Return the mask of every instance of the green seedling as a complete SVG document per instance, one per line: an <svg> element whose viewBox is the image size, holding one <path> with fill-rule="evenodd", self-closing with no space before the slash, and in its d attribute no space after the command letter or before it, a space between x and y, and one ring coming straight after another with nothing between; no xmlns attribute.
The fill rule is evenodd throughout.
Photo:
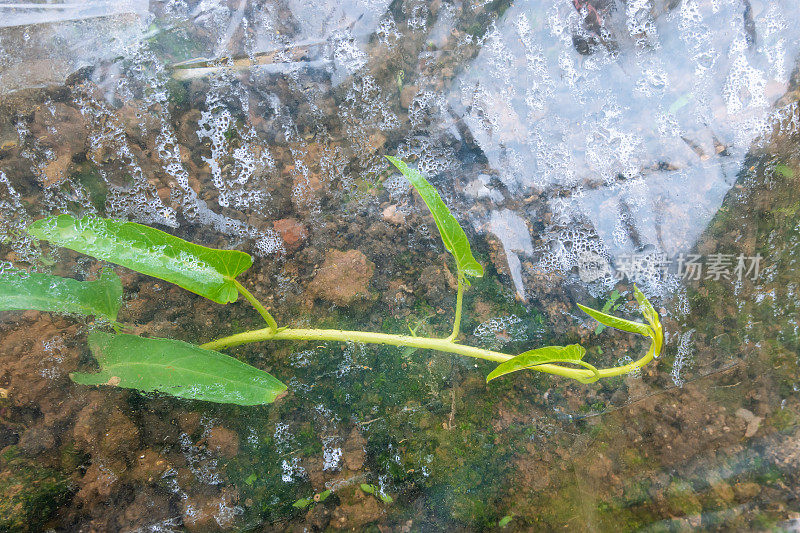
<svg viewBox="0 0 800 533"><path fill-rule="evenodd" d="M252 257L241 251L207 248L140 224L96 217L76 218L65 213L33 222L28 229L30 236L167 281L222 305L238 301L240 296L247 300L263 318L267 327L224 337L198 346L176 340L107 333L95 329L89 336L89 346L100 367L99 372L75 372L70 377L78 384L122 387L198 400L246 405L271 403L285 392L286 386L270 374L223 354L219 350L259 341L329 341L371 343L403 347L406 357L418 350L432 350L492 361L499 364L486 381L523 369L563 376L586 384L608 377L622 375L644 365L661 353L664 334L656 312L641 292L634 286L634 292L647 324L622 319L582 305L578 306L602 325L649 337L652 346L642 358L629 364L600 369L583 360L587 350L578 345L543 347L512 355L459 343L463 296L471 277L483 277L483 267L473 256L467 236L432 185L420 173L394 157L388 160L408 179L430 210L447 251L453 256L458 275L453 328L447 337L420 336L416 327L407 335L372 332L280 327L271 313L236 278L252 265ZM95 281L81 281L45 274L30 274L17 270L0 271L0 310L36 309L41 311L94 316L118 331L117 316L123 290L118 276L108 269Z"/></svg>
<svg viewBox="0 0 800 533"><path fill-rule="evenodd" d="M363 483L359 486L361 490L366 493L371 494L385 503L389 504L393 502L393 498L387 494L383 493L376 485Z"/></svg>
<svg viewBox="0 0 800 533"><path fill-rule="evenodd" d="M331 492L330 490L326 490L322 492L315 494L311 497L299 499L291 505L294 507L300 509L305 509L314 504L323 502L330 496Z"/></svg>

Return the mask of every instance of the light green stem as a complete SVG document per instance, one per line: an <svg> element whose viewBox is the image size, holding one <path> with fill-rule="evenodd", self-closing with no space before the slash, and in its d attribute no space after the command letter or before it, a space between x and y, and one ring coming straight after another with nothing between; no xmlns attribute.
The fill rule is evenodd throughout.
<svg viewBox="0 0 800 533"><path fill-rule="evenodd" d="M355 331L315 329L294 329L288 328L277 331L266 328L237 334L223 338L201 345L203 349L217 350L248 343L271 340L276 341L282 340L355 342L414 347L422 349L429 349L502 363L515 356L484 349L457 344L448 339L436 339L390 334ZM543 364L531 367L531 370L558 375L578 380L592 379L596 376L591 370L570 368L554 364ZM654 358L655 346L652 344L646 355L635 362L622 366L597 370L600 378L624 375L646 364Z"/></svg>
<svg viewBox="0 0 800 533"><path fill-rule="evenodd" d="M458 336L460 328L464 287L463 276L459 271L458 280L458 284L456 306L454 324L452 334L446 339L452 343Z"/></svg>
<svg viewBox="0 0 800 533"><path fill-rule="evenodd" d="M263 305L240 283L236 279L232 279L238 291L248 300L264 319L268 325L271 332L275 333L278 328L276 321Z"/></svg>

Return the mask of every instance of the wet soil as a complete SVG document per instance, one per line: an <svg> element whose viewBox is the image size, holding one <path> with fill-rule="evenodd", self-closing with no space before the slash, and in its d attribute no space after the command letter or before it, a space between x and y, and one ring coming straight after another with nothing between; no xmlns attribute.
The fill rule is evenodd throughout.
<svg viewBox="0 0 800 533"><path fill-rule="evenodd" d="M497 529L510 516L504 530L768 530L800 521L800 461L797 268L800 203L798 137L777 132L769 145L750 154L726 200L694 250L763 255L772 273L758 283L704 280L687 286L691 313L680 314L680 301L663 301L668 344L663 357L640 373L587 386L537 374L522 374L485 384L490 365L434 353L337 343L268 343L232 349L230 354L280 377L291 389L276 405L248 408L191 402L108 387L88 388L71 383L68 373L95 367L84 339L96 322L35 312L0 314L0 529L76 531L359 530L400 531ZM255 250L255 266L240 279L286 324L442 335L452 320L454 269L419 198L399 192L379 154L405 149L404 129L416 127L463 157L453 193L443 192L458 212L481 217L489 204L459 200L468 183L493 170L469 142L441 132L459 128L457 121L437 126L415 95L431 77L444 86L478 47L459 30L447 37L453 51L417 65L425 39L408 39L369 58L376 76L353 94L336 88L312 110L300 94L311 89L290 76L241 81L248 95L263 95L262 81L296 107L289 118L263 103L246 111L235 93L223 93L237 126L251 125L274 161L260 160L251 183L228 190L217 186L207 161L215 140L197 135L211 84L205 79L167 86L169 99L159 104L138 93L125 103L107 103L87 71L61 86L15 93L0 104L0 167L20 197L13 218L3 218L3 260L40 269L81 278L96 276L99 266L87 258L24 240L15 228L53 210L79 210L142 220L142 202L176 212L177 229L152 220L147 222L204 245ZM578 315L576 302L603 307L583 286L525 261L527 303L517 297L502 242L467 228L477 256L488 272L466 292L463 342L517 352L539 345L580 342L589 347L589 357L605 365L643 352L647 344L615 331L595 335L595 323ZM242 302L222 307L168 284L118 268L126 293L120 319L133 333L198 342L262 326L261 318ZM543 196L508 200L527 213L536 249L548 243L543 231L553 215ZM165 170L159 112L165 110L189 187ZM455 15L478 38L506 7L495 1L487 7ZM399 122L359 122L375 98L384 98ZM209 221L186 206L190 188L224 220ZM246 127L227 129L231 154L248 143ZM636 314L630 286L620 283L621 313ZM693 353L681 364L680 340L692 329ZM136 161L144 181L137 182L129 161ZM228 153L218 156L232 168L236 159Z"/></svg>

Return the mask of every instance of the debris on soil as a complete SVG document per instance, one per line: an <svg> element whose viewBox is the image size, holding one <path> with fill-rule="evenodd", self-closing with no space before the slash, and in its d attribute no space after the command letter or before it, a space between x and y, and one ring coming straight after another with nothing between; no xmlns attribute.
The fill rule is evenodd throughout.
<svg viewBox="0 0 800 533"><path fill-rule="evenodd" d="M344 461L347 468L353 471L358 471L363 467L366 456L365 446L366 442L358 428L353 428L344 445L343 450Z"/></svg>
<svg viewBox="0 0 800 533"><path fill-rule="evenodd" d="M368 524L381 518L386 512L385 506L378 499L357 490L352 502L342 504L334 510L331 522L335 528L342 530L357 530L362 528Z"/></svg>
<svg viewBox="0 0 800 533"><path fill-rule="evenodd" d="M736 412L736 416L744 421L746 425L745 436L747 439L755 436L764 417L759 417L747 409L743 408L739 408Z"/></svg>
<svg viewBox="0 0 800 533"><path fill-rule="evenodd" d="M399 226L405 223L406 218L404 213L397 208L399 207L395 204L391 204L383 209L382 214L383 219L388 222Z"/></svg>
<svg viewBox="0 0 800 533"><path fill-rule="evenodd" d="M227 487L218 493L206 495L202 494L188 497L183 503L183 524L189 532L201 532L225 530L230 530L234 528L236 515L242 513L237 504L239 498L237 490Z"/></svg>
<svg viewBox="0 0 800 533"><path fill-rule="evenodd" d="M239 438L236 432L220 426L217 426L210 429L206 440L208 448L212 451L220 454L222 457L229 458L235 457L239 451Z"/></svg>
<svg viewBox="0 0 800 533"><path fill-rule="evenodd" d="M293 252L300 248L307 237L307 231L305 226L297 220L293 218L285 218L273 222L273 227L280 235L288 252Z"/></svg>
<svg viewBox="0 0 800 533"><path fill-rule="evenodd" d="M339 306L346 307L357 301L370 298L369 285L376 267L360 250L350 250L346 251L330 250L326 255L325 259L308 288L308 292L311 296L326 300Z"/></svg>

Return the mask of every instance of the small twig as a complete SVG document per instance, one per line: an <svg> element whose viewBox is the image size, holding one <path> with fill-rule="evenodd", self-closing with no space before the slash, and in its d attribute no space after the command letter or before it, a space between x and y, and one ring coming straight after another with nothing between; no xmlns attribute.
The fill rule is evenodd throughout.
<svg viewBox="0 0 800 533"><path fill-rule="evenodd" d="M451 409L446 429L452 430L455 414L455 389L451 389Z"/></svg>
<svg viewBox="0 0 800 533"><path fill-rule="evenodd" d="M737 382L737 383L729 385L721 385L713 386L713 388L728 388L735 387L741 384L742 383L741 381Z"/></svg>
<svg viewBox="0 0 800 533"><path fill-rule="evenodd" d="M288 457L286 456L291 456L297 453L302 451L302 449L295 449L295 450L285 453L279 456L281 458Z"/></svg>

